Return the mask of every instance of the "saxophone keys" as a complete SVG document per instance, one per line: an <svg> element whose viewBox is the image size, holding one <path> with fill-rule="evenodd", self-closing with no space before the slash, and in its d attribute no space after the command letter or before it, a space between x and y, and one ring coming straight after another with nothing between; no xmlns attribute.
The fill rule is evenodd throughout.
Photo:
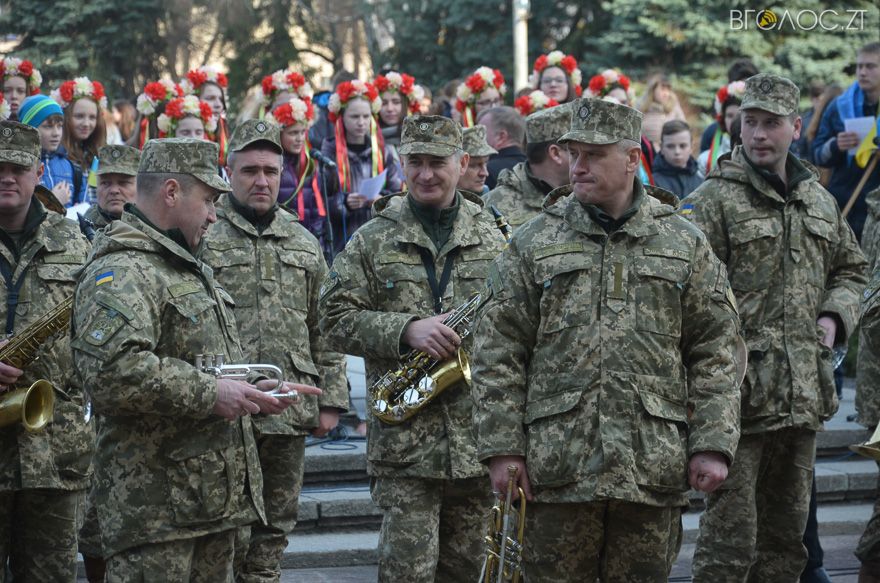
<svg viewBox="0 0 880 583"><path fill-rule="evenodd" d="M388 405L387 401L381 399L374 402L373 406L374 410L380 413L385 413L388 409Z"/></svg>
<svg viewBox="0 0 880 583"><path fill-rule="evenodd" d="M405 391L403 395L403 402L410 406L414 406L420 403L422 399L421 393L419 392L418 388L414 387L410 387Z"/></svg>

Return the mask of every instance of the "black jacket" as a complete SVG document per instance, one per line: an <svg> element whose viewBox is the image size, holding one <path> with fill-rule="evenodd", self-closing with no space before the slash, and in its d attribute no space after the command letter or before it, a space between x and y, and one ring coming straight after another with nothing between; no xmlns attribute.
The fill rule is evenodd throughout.
<svg viewBox="0 0 880 583"><path fill-rule="evenodd" d="M699 173L696 160L691 156L685 168L675 167L666 161L662 154L658 153L654 160L652 169L655 185L673 193L680 199L684 198L699 186L705 178Z"/></svg>

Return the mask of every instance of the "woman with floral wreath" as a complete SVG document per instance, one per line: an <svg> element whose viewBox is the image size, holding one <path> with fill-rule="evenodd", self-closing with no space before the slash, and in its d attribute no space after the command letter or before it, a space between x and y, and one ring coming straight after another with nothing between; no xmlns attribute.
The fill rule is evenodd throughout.
<svg viewBox="0 0 880 583"><path fill-rule="evenodd" d="M107 133L103 113L107 108L107 99L103 85L86 77L80 77L64 82L50 95L64 110L64 124L62 141L70 160L79 165L87 175L88 187L87 202L92 203L96 202L95 192L97 184L96 173L98 166L98 150L106 144Z"/></svg>
<svg viewBox="0 0 880 583"><path fill-rule="evenodd" d="M733 122L739 115L741 100L745 90L745 81L734 81L718 89L715 97L714 104L715 118L717 122L717 126L712 138L709 149L701 153L698 158L698 167L704 176L708 176L709 172L714 168L720 156L731 151L730 132Z"/></svg>
<svg viewBox="0 0 880 583"><path fill-rule="evenodd" d="M307 98L311 100L313 96L313 91L311 86L303 75L289 68L276 71L262 79L260 88L262 103L259 115L261 119L276 107L288 102L294 96L303 100Z"/></svg>
<svg viewBox="0 0 880 583"><path fill-rule="evenodd" d="M181 81L180 85L186 95L195 95L202 101L209 104L216 120L216 130L208 135L210 140L218 144L220 152L219 164L225 167L228 142L230 131L226 117L227 111L225 93L228 87L228 77L220 71L218 67L211 65L206 65L187 72L185 79Z"/></svg>
<svg viewBox="0 0 880 583"><path fill-rule="evenodd" d="M0 58L0 79L2 79L2 92L10 110L10 119L17 120L18 110L25 98L39 93L42 77L39 70L35 68L31 61L12 57Z"/></svg>
<svg viewBox="0 0 880 583"><path fill-rule="evenodd" d="M276 107L266 118L281 126L281 142L283 153L283 163L277 204L282 208L296 215L302 225L318 239L325 257L329 263L332 247L328 214L317 171L318 165L311 155L311 147L308 137L308 131L315 118L314 104L307 98L291 97L288 102ZM328 169L321 166L322 171Z"/></svg>
<svg viewBox="0 0 880 583"><path fill-rule="evenodd" d="M471 127L476 123L477 115L483 110L502 105L507 88L503 75L499 70L484 66L478 68L475 72L459 85L456 91L456 109L462 116L461 125L466 128Z"/></svg>
<svg viewBox="0 0 880 583"><path fill-rule="evenodd" d="M378 120L385 143L396 148L400 143L403 119L408 115L419 114L421 107L421 100L424 94L424 90L416 84L412 76L394 71L390 71L385 74L377 76L373 83L379 93L382 103L378 116Z"/></svg>
<svg viewBox="0 0 880 583"><path fill-rule="evenodd" d="M556 99L551 98L541 90L535 89L517 98L514 102L514 108L524 117L551 107L561 105Z"/></svg>
<svg viewBox="0 0 880 583"><path fill-rule="evenodd" d="M571 102L582 95L582 75L575 58L570 55L565 55L562 51L556 50L548 54L539 56L535 61L530 81L533 88L540 90L549 98L561 103Z"/></svg>
<svg viewBox="0 0 880 583"><path fill-rule="evenodd" d="M158 117L163 114L167 103L174 99L184 97L184 91L180 85L169 79L165 78L146 84L143 92L137 97L136 108L139 114L137 129L129 144L142 150L147 140L159 138L159 129L157 125Z"/></svg>
<svg viewBox="0 0 880 583"><path fill-rule="evenodd" d="M371 218L371 207L375 200L359 192L358 188L363 180L385 174L385 183L378 194L385 195L399 192L402 188L402 172L389 147L385 145L376 117L381 107L381 99L374 85L358 80L342 82L330 98L328 109L330 122L334 124L334 134L325 139L322 145L322 153L337 164L336 194L328 196L334 243L334 255L342 249L356 230Z"/></svg>

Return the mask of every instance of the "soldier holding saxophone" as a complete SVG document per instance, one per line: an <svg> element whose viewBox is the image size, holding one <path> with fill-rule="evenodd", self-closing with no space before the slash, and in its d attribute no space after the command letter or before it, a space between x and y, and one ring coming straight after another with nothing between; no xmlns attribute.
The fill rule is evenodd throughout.
<svg viewBox="0 0 880 583"><path fill-rule="evenodd" d="M93 425L84 420L82 391L72 383L70 346L67 334L59 333L40 343L32 363L20 368L10 365L8 358L0 363L0 408L7 409L10 389L28 387L39 379L47 379L54 387L54 415L50 406L46 407L49 423L40 429L28 430L18 421L0 429L0 571L8 566L15 581L72 581L76 580L77 522L91 470L90 464L94 443ZM17 336L64 301L72 297L75 285L73 271L85 261L89 246L76 224L45 208L35 195L42 172L38 130L15 122L0 122L0 270L2 274L3 298L0 317L6 336Z"/></svg>
<svg viewBox="0 0 880 583"><path fill-rule="evenodd" d="M489 264L505 244L490 214L478 196L456 190L458 180L468 163L459 126L445 117L416 115L405 119L400 150L409 192L384 198L374 203L374 218L357 232L342 253L337 256L321 292L322 328L332 349L365 357L369 384L388 371L399 368L398 361L413 348L435 359L451 359L462 345L463 330L443 324L447 314L482 289ZM476 580L479 575L486 510L491 506L490 487L483 467L478 463L471 421L472 407L467 385L459 381L408 420L395 425L370 416L367 455L373 501L385 511L379 542L379 580L417 582Z"/></svg>

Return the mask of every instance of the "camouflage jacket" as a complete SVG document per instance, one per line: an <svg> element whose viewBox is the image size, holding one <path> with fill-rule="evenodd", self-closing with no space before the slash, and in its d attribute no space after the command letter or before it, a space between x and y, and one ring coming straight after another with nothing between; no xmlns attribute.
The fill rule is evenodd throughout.
<svg viewBox="0 0 880 583"><path fill-rule="evenodd" d="M433 299L418 247L428 249L434 257L438 278L449 252L459 247L451 279L443 297L444 309L452 310L483 289L489 263L504 246L504 240L478 196L460 191L462 198L451 236L443 248L437 250L414 215L404 193L378 201L374 207L375 217L357 231L342 253L336 257L322 293L322 326L333 349L365 357L368 388L381 374L399 368L398 360L410 349L401 343L404 329L412 320L433 316ZM399 425L387 425L370 415L367 450L369 474L456 479L481 475L486 472L477 461L471 420L472 406L468 388L461 383L446 390L443 395L409 420ZM470 344L467 338L464 347L470 352Z"/></svg>
<svg viewBox="0 0 880 583"><path fill-rule="evenodd" d="M96 202L83 214L83 218L87 219L92 223L93 227L96 231L100 230L108 226L112 219L109 218L105 213L101 212Z"/></svg>
<svg viewBox="0 0 880 583"><path fill-rule="evenodd" d="M749 355L748 375L742 387L742 432L755 433L787 427L820 428L838 409L832 366L833 352L819 342L824 332L817 327L817 317L825 312L839 319L836 343L844 345L856 322L859 295L865 284L865 262L851 229L840 213L833 197L820 186L814 174L798 183L784 200L746 160L738 147L727 160L722 159L703 185L683 201L682 209L706 234L717 256L725 263L738 306Z"/></svg>
<svg viewBox="0 0 880 583"><path fill-rule="evenodd" d="M87 487L91 470L91 459L94 448L94 423L85 424L82 392L71 373L72 366L68 333L59 333L42 344L36 353L36 359L26 367L16 387L28 387L39 379L47 379L56 388L54 420L41 431L27 432L19 422L0 429L0 491L43 488L77 490ZM11 271L12 282L21 282L15 315L13 333L18 334L72 295L75 287L74 271L85 261L89 246L75 223L54 212L48 213L35 196L32 201L17 259L7 244L0 244L3 268ZM7 323L9 285L3 277L3 300L0 306L0 322Z"/></svg>
<svg viewBox="0 0 880 583"><path fill-rule="evenodd" d="M878 259L880 259L880 189L876 189L865 195L867 207L867 214L861 237L861 247L866 258L869 270L868 273L873 273L878 265Z"/></svg>
<svg viewBox="0 0 880 583"><path fill-rule="evenodd" d="M327 351L318 328L318 292L328 270L317 241L290 213L278 211L269 226L261 233L234 208L227 195L223 195L217 206L218 222L209 230L201 259L213 268L215 280L233 297L241 344L245 353L244 362L273 364L284 370L286 380L319 386L324 390L320 397L304 396L299 404L288 408L281 415L255 416L253 422L263 434L304 435L317 426L319 407L334 407L345 411L348 407L348 391L342 355Z"/></svg>
<svg viewBox="0 0 880 583"><path fill-rule="evenodd" d="M880 420L880 271L875 269L873 277L862 295L860 320L855 404L858 415L858 422L869 428L876 426Z"/></svg>
<svg viewBox="0 0 880 583"><path fill-rule="evenodd" d="M487 283L487 300L478 313L472 369L475 422L480 461L503 455L525 455L530 479L540 502L575 502L615 499L660 506L687 505L687 459L697 452L714 451L733 459L739 436L739 393L736 383L738 324L723 265L714 256L704 235L634 181L637 212L609 236L591 217L568 185L550 193L542 214L516 230L509 246L493 263ZM666 197L675 196L647 186L648 191Z"/></svg>
<svg viewBox="0 0 880 583"><path fill-rule="evenodd" d="M515 228L541 213L541 209L545 194L538 189L532 181L527 172L527 162L520 162L511 169L503 170L499 176L496 187L484 196L484 201L487 208L492 204L502 213L509 224Z"/></svg>
<svg viewBox="0 0 880 583"><path fill-rule="evenodd" d="M133 214L128 212L98 235L77 283L72 342L75 369L91 395L95 412L101 416L95 460L95 501L105 554L110 555L138 545L199 536L244 525L263 517L262 478L249 416L232 423L211 413L217 398L216 379L192 366L197 353L224 354L228 363L242 362L231 297L214 282L211 270L173 240Z"/></svg>

